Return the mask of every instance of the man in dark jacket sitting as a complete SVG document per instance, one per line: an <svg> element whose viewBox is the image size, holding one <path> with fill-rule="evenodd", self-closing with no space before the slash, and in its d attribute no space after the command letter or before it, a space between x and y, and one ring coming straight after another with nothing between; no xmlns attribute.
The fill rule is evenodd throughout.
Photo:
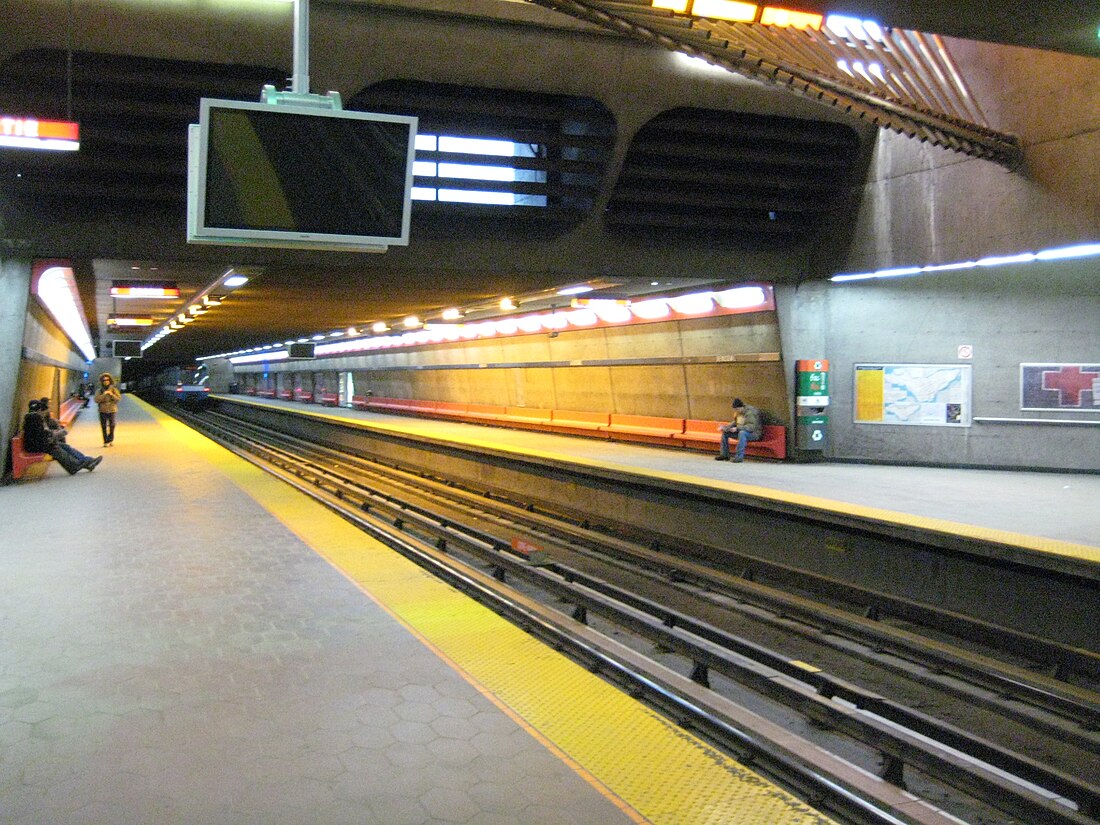
<svg viewBox="0 0 1100 825"><path fill-rule="evenodd" d="M23 423L23 449L28 452L48 453L71 475L82 469L93 470L101 462L102 457L90 458L64 442L65 429L51 430L47 424L48 408L44 410L40 401L31 401Z"/></svg>
<svg viewBox="0 0 1100 825"><path fill-rule="evenodd" d="M757 408L746 404L739 398L735 398L732 403L735 417L733 421L721 428L720 449L720 455L715 457L715 460L740 462L744 460L745 447L748 442L760 440L763 434L763 422L761 414ZM731 438L737 438L735 453L731 460L729 444Z"/></svg>

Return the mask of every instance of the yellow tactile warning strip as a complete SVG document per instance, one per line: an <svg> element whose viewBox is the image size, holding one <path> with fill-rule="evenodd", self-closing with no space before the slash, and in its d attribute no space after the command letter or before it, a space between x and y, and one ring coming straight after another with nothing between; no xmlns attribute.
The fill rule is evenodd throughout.
<svg viewBox="0 0 1100 825"><path fill-rule="evenodd" d="M727 825L829 825L830 819L668 721L583 668L377 542L311 499L150 407L149 411L181 445L198 453L262 505L518 723L615 804L633 821L658 825L692 825L708 823Z"/></svg>
<svg viewBox="0 0 1100 825"><path fill-rule="evenodd" d="M966 538L1018 547L1023 549L1100 564L1100 548L1087 545L895 511L752 485L708 479L705 486L777 502ZM522 455L572 463L577 465L662 479L679 484L701 486L702 482L698 476L624 465L572 455L567 456L525 447ZM411 418L398 425L359 421L330 413L321 413L310 410L293 410L294 414L333 419L354 426L437 437L439 432L431 430L428 422L420 421L421 427L417 428L418 419ZM517 452L507 446L485 438L449 436L449 440L467 446L501 452ZM235 403L248 403L235 398Z"/></svg>

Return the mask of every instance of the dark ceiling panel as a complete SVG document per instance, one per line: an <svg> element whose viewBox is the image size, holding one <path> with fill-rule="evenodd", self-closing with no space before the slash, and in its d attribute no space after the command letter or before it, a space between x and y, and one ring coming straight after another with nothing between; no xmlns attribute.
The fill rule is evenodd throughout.
<svg viewBox="0 0 1100 825"><path fill-rule="evenodd" d="M715 238L758 245L804 243L814 239L831 213L849 206L860 155L859 139L851 128L835 123L717 111L682 108L665 112L644 125L633 138L609 202L606 219L609 226L633 231L673 229L699 238L701 244Z"/></svg>

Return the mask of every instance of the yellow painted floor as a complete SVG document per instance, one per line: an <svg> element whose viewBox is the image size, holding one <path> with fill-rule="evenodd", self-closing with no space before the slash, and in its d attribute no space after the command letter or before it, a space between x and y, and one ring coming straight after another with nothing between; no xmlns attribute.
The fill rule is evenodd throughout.
<svg viewBox="0 0 1100 825"><path fill-rule="evenodd" d="M361 531L281 482L150 408L149 412L182 448L196 453L231 480L343 574L459 674L620 809L632 821L674 825L759 823L827 823L831 820L663 718L583 668L430 575L396 553L365 537Z"/></svg>

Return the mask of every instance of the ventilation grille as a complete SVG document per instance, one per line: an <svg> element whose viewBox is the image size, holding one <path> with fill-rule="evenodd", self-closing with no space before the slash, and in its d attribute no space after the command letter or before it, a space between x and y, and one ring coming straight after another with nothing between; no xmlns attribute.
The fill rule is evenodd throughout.
<svg viewBox="0 0 1100 825"><path fill-rule="evenodd" d="M714 237L775 243L807 240L819 229L830 212L848 203L848 196L859 155L859 141L853 129L841 124L710 110L678 109L660 114L640 129L628 148L622 171L611 196L606 219L610 227L638 230L672 230L689 234L709 233Z"/></svg>
<svg viewBox="0 0 1100 825"><path fill-rule="evenodd" d="M457 154L444 151L418 150L416 159L424 164L470 164L517 169L516 180L460 180L437 174L418 174L414 185L425 189L447 188L483 191L515 195L515 204L490 206L436 201L414 201L413 218L466 216L510 220L578 221L591 212L598 197L616 135L613 117L601 103L589 98L392 79L367 88L345 103L348 109L418 116L418 134L510 141L528 148L530 157L502 157L490 154Z"/></svg>

